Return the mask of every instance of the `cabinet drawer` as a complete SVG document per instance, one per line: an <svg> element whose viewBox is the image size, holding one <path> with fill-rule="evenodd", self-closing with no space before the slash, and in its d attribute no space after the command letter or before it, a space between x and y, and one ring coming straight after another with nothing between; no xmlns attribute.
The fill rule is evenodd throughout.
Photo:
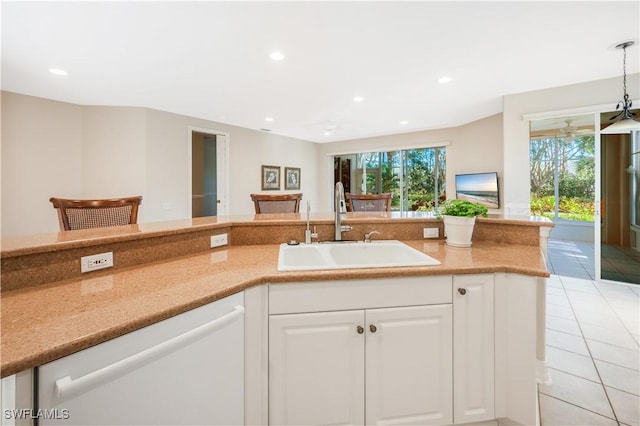
<svg viewBox="0 0 640 426"><path fill-rule="evenodd" d="M269 314L279 314L360 309L452 303L452 276L425 276L419 277L343 280L278 284L269 284Z"/></svg>

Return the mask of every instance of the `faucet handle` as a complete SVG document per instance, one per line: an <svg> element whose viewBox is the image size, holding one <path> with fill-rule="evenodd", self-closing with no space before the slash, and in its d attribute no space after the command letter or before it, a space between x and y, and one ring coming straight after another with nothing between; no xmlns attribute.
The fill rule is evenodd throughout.
<svg viewBox="0 0 640 426"><path fill-rule="evenodd" d="M364 242L366 243L370 243L371 241L371 236L375 234L380 234L380 232L374 230L372 231L364 234Z"/></svg>

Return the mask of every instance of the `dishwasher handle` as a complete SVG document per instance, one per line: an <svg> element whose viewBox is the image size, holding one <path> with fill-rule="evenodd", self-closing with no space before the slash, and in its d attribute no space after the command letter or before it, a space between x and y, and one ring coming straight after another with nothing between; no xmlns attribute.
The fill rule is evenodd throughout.
<svg viewBox="0 0 640 426"><path fill-rule="evenodd" d="M204 324L142 351L76 379L72 379L68 375L55 381L55 390L58 398L71 397L87 390L102 382L110 380L132 370L142 364L161 357L185 345L200 338L206 334L221 328L233 321L244 314L244 306L236 305L230 313Z"/></svg>

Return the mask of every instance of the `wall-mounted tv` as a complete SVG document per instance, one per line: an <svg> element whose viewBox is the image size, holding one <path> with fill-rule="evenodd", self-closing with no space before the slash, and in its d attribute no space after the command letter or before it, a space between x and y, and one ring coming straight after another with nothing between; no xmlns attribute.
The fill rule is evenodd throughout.
<svg viewBox="0 0 640 426"><path fill-rule="evenodd" d="M490 208L499 208L499 194L498 177L497 172L489 172L485 173L461 174L455 175L456 198L476 202Z"/></svg>

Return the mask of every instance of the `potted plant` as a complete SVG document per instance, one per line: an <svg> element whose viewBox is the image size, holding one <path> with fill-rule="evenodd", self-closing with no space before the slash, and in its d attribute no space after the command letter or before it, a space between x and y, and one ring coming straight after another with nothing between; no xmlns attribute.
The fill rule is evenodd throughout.
<svg viewBox="0 0 640 426"><path fill-rule="evenodd" d="M443 202L439 208L438 217L443 219L446 242L449 245L459 247L470 247L476 216L488 217L488 209L484 205L477 203L459 199L448 199Z"/></svg>

